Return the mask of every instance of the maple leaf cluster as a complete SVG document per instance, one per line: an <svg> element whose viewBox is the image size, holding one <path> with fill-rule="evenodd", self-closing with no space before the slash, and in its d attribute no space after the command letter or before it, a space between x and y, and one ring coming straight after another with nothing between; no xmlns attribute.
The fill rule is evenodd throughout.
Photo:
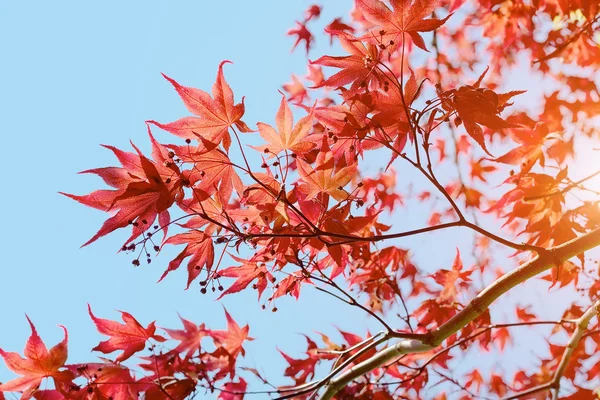
<svg viewBox="0 0 600 400"><path fill-rule="evenodd" d="M132 231L120 250L136 256L132 264L141 266L140 254L149 261L166 246L180 247L158 280L175 279L182 264L187 271L186 287L207 294L210 287L220 298L253 289L261 305L276 311L279 297L302 299L302 287L312 287L364 312L382 331L355 333L338 330L339 341L327 335L305 336L307 349L298 357L280 349L290 385L276 385L253 368L240 366L250 327L240 327L226 310L227 330L214 330L182 318L183 330L163 329L168 338L158 334L154 322L145 327L123 311L123 324L90 315L100 333L111 337L93 349L106 354L122 351L116 358L88 364L67 365L67 337L48 351L33 326L24 357L0 350L9 368L22 377L0 385L0 392L22 392L22 398L143 399L184 399L202 388L222 399L243 399L249 380L271 387L257 393L280 398L368 399L425 398L559 398L593 398L598 381L598 365L600 290L598 261L587 251L600 245L600 214L598 192L588 185L600 172L569 168L600 136L596 116L600 111L597 71L600 67L600 7L594 1L355 0L349 25L336 18L323 29L346 54L324 55L308 62L309 74L304 80L294 75L276 111L273 106L274 123L257 121L255 129L246 123L244 98L237 103L220 64L212 93L183 85L164 74L191 115L172 122L146 121L152 149L150 156L106 146L122 165L82 171L100 176L112 189L101 189L86 195L65 195L111 215L84 246L125 227ZM530 299L513 301L514 317L496 306L499 296L529 280L550 289L580 293L581 303L567 304L560 319L543 319L544 303ZM518 365L514 374L497 367L487 369L468 356L467 348L497 359L500 364L527 344L518 333L526 329L543 335L537 365ZM290 32L309 50L315 38L307 27L322 15L322 6L312 4ZM436 266L423 263L423 254L440 253L445 246L428 238L450 232L452 254L435 258ZM506 77L520 72L544 82L544 88L514 86ZM150 346L138 367L144 374L134 373L125 361ZM399 239L423 236L426 245L400 244ZM464 359L474 367L456 377L453 372ZM245 146L245 134L255 134L263 144ZM44 378L53 379L55 389L38 390ZM534 107L518 99L531 95L540 97ZM160 143L155 136L168 134L172 143ZM409 222L395 224L401 214Z"/></svg>
<svg viewBox="0 0 600 400"><path fill-rule="evenodd" d="M21 399L111 399L163 399L184 398L196 391L196 386L202 384L214 390L214 384L222 388L221 399L233 398L228 394L245 391L246 384L243 378L233 381L238 357L245 355L243 342L254 339L248 336L249 326L240 327L226 310L227 330L211 330L182 318L183 330L163 329L169 335L169 340L179 342L172 350L163 351L160 345L168 339L157 334L154 321L145 328L128 312L121 312L123 323L96 317L88 305L89 314L99 333L110 337L91 350L107 354L122 351L114 360L103 358L98 362L79 364L67 364L68 352L68 335L65 327L63 341L48 350L38 334L34 325L28 318L32 333L26 344L23 358L17 353L0 351L9 369L22 376L0 385L0 392L22 392ZM141 357L136 367L148 374L142 375L135 373L135 369L122 363L149 346L152 355ZM46 378L52 378L55 389L40 389L40 383Z"/></svg>

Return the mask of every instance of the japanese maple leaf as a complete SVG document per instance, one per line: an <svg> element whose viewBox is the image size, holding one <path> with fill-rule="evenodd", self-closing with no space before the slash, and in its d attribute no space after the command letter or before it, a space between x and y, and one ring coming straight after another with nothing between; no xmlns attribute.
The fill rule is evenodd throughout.
<svg viewBox="0 0 600 400"><path fill-rule="evenodd" d="M350 90L355 91L363 85L369 85L370 81L377 80L381 73L376 67L380 60L380 54L377 46L371 43L364 44L351 35L343 32L332 32L332 34L336 34L344 50L351 55L345 56L324 56L310 63L330 67L342 69L314 87L326 87L337 88L352 83Z"/></svg>
<svg viewBox="0 0 600 400"><path fill-rule="evenodd" d="M24 354L25 358L14 352L6 352L0 348L0 356L3 357L7 367L13 372L22 376L0 385L0 392L23 392L21 398L26 400L32 397L33 392L37 390L43 378L52 377L55 382L70 382L75 376L69 371L65 370L61 370L67 360L68 350L67 352L68 333L65 327L61 326L64 332L64 339L49 350L47 348L38 334L34 325L29 318L26 316L31 328L32 332L25 345Z"/></svg>
<svg viewBox="0 0 600 400"><path fill-rule="evenodd" d="M212 331L211 335L217 344L218 345L225 349L234 360L240 354L245 356L245 351L243 348L244 341L250 341L255 340L248 336L249 330L249 326L247 325L242 328L238 325L228 312L225 308L224 308L227 321L227 330L219 331Z"/></svg>
<svg viewBox="0 0 600 400"><path fill-rule="evenodd" d="M130 369L122 365L108 362L102 363L89 363L68 365L69 370L77 376L88 378L88 386L75 391L70 387L66 387L61 390L64 392L69 391L69 399L75 400L102 399L125 399L136 400L139 398L138 393L145 388L140 385L132 385L136 381L132 374ZM42 400L47 397L41 397Z"/></svg>
<svg viewBox="0 0 600 400"><path fill-rule="evenodd" d="M244 101L235 105L233 91L225 80L223 73L223 65L231 62L226 60L220 63L216 80L212 90L213 97L201 90L181 85L173 79L164 74L163 75L175 88L189 111L199 117L185 117L171 123L163 124L152 120L148 122L185 139L201 139L217 144L222 143L227 151L231 142L228 131L233 125L243 132L252 132L241 119L245 111Z"/></svg>
<svg viewBox="0 0 600 400"><path fill-rule="evenodd" d="M456 256L451 270L441 269L431 275L436 282L437 283L443 286L443 288L438 297L439 301L443 302L448 300L453 301L457 294L457 284L460 286L464 286L466 282L470 282L470 276L474 270L463 271L463 264L461 259L459 250L457 249Z"/></svg>
<svg viewBox="0 0 600 400"><path fill-rule="evenodd" d="M293 115L286 99L282 97L281 103L278 111L276 115L276 122L277 130L265 123L259 122L257 124L259 132L262 138L266 140L269 144L260 148L272 158L282 151L288 151L302 154L311 150L316 145L304 139L312 127L312 123L314 113L312 109L310 114L300 119L294 127L293 120Z"/></svg>
<svg viewBox="0 0 600 400"><path fill-rule="evenodd" d="M205 324L197 325L191 321L185 319L180 316L184 329L180 330L168 329L164 328L171 338L180 342L174 350L177 352L186 352L186 358L188 358L195 352L199 350L201 338L209 335L210 331L205 328Z"/></svg>
<svg viewBox="0 0 600 400"><path fill-rule="evenodd" d="M286 35L293 36L293 35L297 36L296 40L292 48L292 53L302 40L305 42L306 51L308 55L311 45L314 39L313 35L307 28L305 22L301 23L301 22L296 21L296 27L288 31Z"/></svg>
<svg viewBox="0 0 600 400"><path fill-rule="evenodd" d="M307 336L305 336L307 343L307 348L306 353L308 357L304 359L295 359L289 356L279 349L279 351L289 365L284 371L284 375L293 379L296 385L302 384L313 377L315 373L316 364L322 359L317 354L318 347L316 343Z"/></svg>
<svg viewBox="0 0 600 400"><path fill-rule="evenodd" d="M435 10L437 4L437 0L397 0L390 0L393 10L380 0L356 0L356 4L367 20L379 27L364 37L378 37L386 46L391 42L399 43L398 37L406 33L410 36L415 45L424 50L427 51L424 41L418 32L426 32L435 30L443 24L453 14L450 14L441 20L436 18L424 19L428 16ZM384 34L379 34L382 29Z"/></svg>
<svg viewBox="0 0 600 400"><path fill-rule="evenodd" d="M522 165L521 173L527 173L535 164L539 160L542 167L544 166L544 156L542 147L549 134L548 126L543 123L537 123L533 130L529 129L524 129L512 130L510 133L511 138L522 145L511 150L505 154L495 159L494 161L507 164L516 165Z"/></svg>
<svg viewBox="0 0 600 400"><path fill-rule="evenodd" d="M324 136L322 147L317 157L315 169L302 160L298 160L297 164L299 173L302 181L298 187L298 190L305 194L307 202L320 194L325 194L329 195L338 201L349 199L349 194L342 188L349 183L356 174L357 170L356 164L340 168L335 169L333 157Z"/></svg>
<svg viewBox="0 0 600 400"><path fill-rule="evenodd" d="M189 378L182 379L177 379L162 385L165 387L160 387L153 383L151 387L144 392L144 400L155 400L188 399L190 394L195 391L197 382Z"/></svg>
<svg viewBox="0 0 600 400"><path fill-rule="evenodd" d="M296 75L292 74L291 79L292 77L292 82L287 83L281 86L285 91L289 93L288 100L296 104L302 104L303 101L309 97L306 89L304 85L300 79Z"/></svg>
<svg viewBox="0 0 600 400"><path fill-rule="evenodd" d="M273 278L264 265L264 264L257 265L256 263L250 262L234 256L232 256L234 259L243 263L243 265L231 267L218 271L219 276L224 277L234 277L238 279L226 290L217 298L219 299L228 294L236 293L244 289L253 281L257 279L258 281L255 287L258 291L258 297L260 298L267 285L268 281Z"/></svg>
<svg viewBox="0 0 600 400"><path fill-rule="evenodd" d="M322 7L316 4L313 4L306 9L305 14L305 22L307 22L313 18L318 19L321 13L322 9Z"/></svg>
<svg viewBox="0 0 600 400"><path fill-rule="evenodd" d="M167 340L161 336L155 334L155 326L154 321L145 328L129 313L121 311L122 317L124 324L114 321L98 318L92 313L91 307L88 303L88 311L99 332L104 335L110 336L110 339L102 342L92 350L102 352L106 354L119 350L123 351L114 361L121 362L129 358L135 353L144 349L147 341L151 339L161 342Z"/></svg>
<svg viewBox="0 0 600 400"><path fill-rule="evenodd" d="M496 170L496 167L492 166L486 166L482 165L483 158L478 160L472 159L470 162L471 171L470 176L473 181L477 179L487 183L487 181L484 175L492 172Z"/></svg>
<svg viewBox="0 0 600 400"><path fill-rule="evenodd" d="M126 152L111 146L104 146L113 152L123 167L109 167L86 170L81 173L92 173L101 177L109 185L116 190L98 190L83 196L61 193L85 205L108 212L116 212L113 216L106 220L98 232L82 246L90 244L99 238L128 225L133 225L133 231L126 243L130 242L152 226L154 220L158 217L160 225L166 227L170 220L168 209L175 201L183 195L182 184L179 178L179 170L172 162L168 165L162 157L162 146L150 135L153 147L153 155L157 161L152 161L143 155L138 148L133 145L136 153Z"/></svg>
<svg viewBox="0 0 600 400"><path fill-rule="evenodd" d="M170 262L167 268L159 280L159 282L167 276L171 272L177 269L186 258L191 257L188 262L187 266L188 270L188 280L186 290L191 285L192 281L196 279L202 271L203 267L209 273L214 261L214 248L211 237L207 235L203 232L198 230L193 229L183 233L175 235L166 240L164 244L186 244L185 248L181 251L177 257Z"/></svg>
<svg viewBox="0 0 600 400"><path fill-rule="evenodd" d="M247 385L246 381L242 378L238 378L240 379L236 382L229 382L225 384L223 390L219 395L218 400L242 400L246 391Z"/></svg>
<svg viewBox="0 0 600 400"><path fill-rule="evenodd" d="M333 44L333 40L334 36L338 36L336 32L343 32L347 31L347 33L354 33L354 28L349 25L344 23L340 17L336 18L323 29L329 34L330 38L330 45Z"/></svg>
<svg viewBox="0 0 600 400"><path fill-rule="evenodd" d="M498 94L491 90L479 87L489 68L486 69L473 86L469 85L462 86L455 90L448 91L440 94L440 98L444 101L443 106L446 109L450 108L455 110L459 118L455 121L457 125L463 124L467 132L482 148L487 154L491 155L487 149L484 138L483 131L481 125L495 130L500 130L508 128L518 128L521 126L509 122L503 119L498 115L503 109L512 104L507 101L517 95L524 93L524 91L514 91L502 94Z"/></svg>
<svg viewBox="0 0 600 400"><path fill-rule="evenodd" d="M190 186L194 188L194 201L204 201L217 192L222 200L228 202L234 190L241 196L243 191L243 184L230 159L226 153L221 150L216 148L208 149L201 143L198 147L188 146L166 145L180 160L194 166L189 170L182 171L182 175L186 178Z"/></svg>

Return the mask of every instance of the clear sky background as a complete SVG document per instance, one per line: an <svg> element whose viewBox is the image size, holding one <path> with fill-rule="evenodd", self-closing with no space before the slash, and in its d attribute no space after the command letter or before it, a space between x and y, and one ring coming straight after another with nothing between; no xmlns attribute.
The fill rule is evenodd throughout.
<svg viewBox="0 0 600 400"><path fill-rule="evenodd" d="M159 75L162 71L183 84L210 91L220 60L229 59L235 64L225 66L225 75L238 100L246 95L246 121L251 127L258 121L272 123L279 102L281 85L289 81L291 73L306 74L306 57L302 47L290 54L293 39L285 34L303 14L310 1L268 1L92 2L0 1L0 106L4 179L0 199L2 228L0 234L0 348L21 352L30 332L24 314L28 313L47 345L53 345L63 337L58 323L70 329L69 363L94 361L99 354L89 352L104 337L97 333L85 307L90 302L97 317L120 319L116 309L130 312L144 325L156 319L159 327L180 328L179 315L215 329L225 329L224 313L214 294L200 295L198 284L185 291L186 272L184 267L159 284L155 284L177 250L166 251L151 264L135 268L131 265L132 255L116 254L128 234L124 231L104 238L83 249L78 248L99 229L107 214L83 206L57 193L85 194L104 185L98 177L76 174L80 170L117 164L111 152L98 146L106 143L130 151L129 139L146 150L149 146L144 120L172 121L188 114L172 86ZM276 348L295 355L306 345L299 333L323 332L334 335L335 327L358 333L379 329L367 316L317 291L305 288L299 304L287 298L276 302L280 312L261 311L254 292L225 297L222 302L241 325L250 323L250 335L258 339L247 344L246 366L256 367L279 384L285 363ZM404 242L433 268L450 268L455 252L457 230ZM327 2L320 20L312 25L315 33L337 16L347 16L351 0ZM323 54L342 54L339 49L330 50L328 39L320 35L310 55L312 60ZM414 213L394 219L400 231L420 226ZM15 376L0 362L0 382ZM160 142L176 141L169 134L154 130ZM465 246L464 254L469 254L470 236L466 235L457 244Z"/></svg>

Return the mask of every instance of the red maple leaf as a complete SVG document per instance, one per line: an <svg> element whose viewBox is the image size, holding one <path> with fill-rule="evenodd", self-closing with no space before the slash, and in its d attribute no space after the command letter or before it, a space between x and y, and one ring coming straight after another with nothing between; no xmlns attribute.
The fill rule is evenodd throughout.
<svg viewBox="0 0 600 400"><path fill-rule="evenodd" d="M344 23L340 17L337 17L330 23L324 28L325 32L329 34L330 38L330 44L332 44L334 36L337 36L337 32L341 32L354 33L354 28L348 24Z"/></svg>
<svg viewBox="0 0 600 400"><path fill-rule="evenodd" d="M305 42L306 51L308 55L311 45L314 39L313 35L307 28L305 22L301 23L301 22L296 21L296 27L287 31L287 35L291 36L296 35L297 37L295 42L292 48L292 52L296 48L301 41Z"/></svg>
<svg viewBox="0 0 600 400"><path fill-rule="evenodd" d="M202 338L209 335L210 331L205 328L205 324L197 325L191 321L185 319L180 316L184 329L180 330L162 328L171 336L171 338L180 342L175 348L174 351L179 352L186 352L186 358L188 358L195 352L199 350Z"/></svg>
<svg viewBox="0 0 600 400"><path fill-rule="evenodd" d="M111 146L104 146L113 152L123 167L109 167L87 170L80 173L92 173L101 177L109 185L116 190L98 190L83 196L61 193L85 205L108 212L118 210L115 215L106 220L98 232L81 247L87 245L119 228L129 225L133 226L132 234L126 242L127 243L141 235L145 231L150 228L158 215L160 225L166 227L170 220L168 209L177 199L183 196L182 184L179 178L180 173L178 167L172 162L167 164L162 157L163 148L150 134L155 162L147 158L132 144L137 153L126 152Z"/></svg>
<svg viewBox="0 0 600 400"><path fill-rule="evenodd" d="M145 386L132 384L137 380L132 375L130 369L122 365L108 362L103 363L95 363L75 364L67 366L73 374L86 378L88 381L87 385L74 391L72 386L61 388L63 392L68 392L68 399L76 400L107 399L126 399L137 400L139 391L143 390ZM45 396L39 400L47 400ZM147 386L154 386L154 384L144 385Z"/></svg>
<svg viewBox="0 0 600 400"><path fill-rule="evenodd" d="M368 86L370 82L378 80L381 73L376 67L380 60L380 54L377 46L371 43L364 44L351 35L343 32L330 32L337 36L344 50L351 55L345 56L324 56L310 63L329 67L340 68L341 70L314 87L326 87L337 88L352 83L350 90L353 92L364 85Z"/></svg>
<svg viewBox="0 0 600 400"><path fill-rule="evenodd" d="M279 349L279 351L282 355L289 365L285 370L284 375L293 379L296 385L302 384L313 377L315 373L315 368L320 359L317 352L318 348L317 344L307 336L305 336L307 343L306 353L308 357L304 359L295 359L289 356Z"/></svg>
<svg viewBox="0 0 600 400"><path fill-rule="evenodd" d="M507 164L516 165L521 165L521 174L528 172L535 164L539 159L541 166L544 166L544 156L542 147L548 136L549 132L547 125L543 123L537 123L533 129L519 129L511 130L510 134L511 138L522 145L511 150L505 154L495 159L494 161Z"/></svg>
<svg viewBox="0 0 600 400"><path fill-rule="evenodd" d="M487 149L481 125L494 130L500 130L508 128L519 128L520 126L502 119L499 115L506 107L513 103L507 103L509 99L517 95L524 93L524 91L514 91L502 94L498 94L491 90L479 87L489 68L487 68L473 85L460 86L457 90L450 90L442 93L438 93L443 102L444 109L457 111L458 117L455 121L456 126L463 124L467 132L482 148L487 154L491 155Z"/></svg>
<svg viewBox="0 0 600 400"><path fill-rule="evenodd" d="M7 367L12 371L22 376L0 385L0 392L23 392L21 398L25 400L29 399L39 386L44 377L52 377L56 383L61 382L70 382L74 376L69 370L61 370L67 360L68 350L67 352L68 333L65 327L61 326L64 332L64 339L49 350L42 341L29 317L26 316L31 328L32 332L25 346L24 353L25 359L15 352L6 352L0 348L0 356L3 357Z"/></svg>
<svg viewBox="0 0 600 400"><path fill-rule="evenodd" d="M444 287L438 296L438 300L441 302L448 300L453 301L457 293L456 285L464 286L466 282L470 282L470 276L473 272L473 270L463 271L463 264L461 259L459 250L457 248L455 259L451 270L440 269L431 276L436 282Z"/></svg>
<svg viewBox="0 0 600 400"><path fill-rule="evenodd" d="M159 280L159 282L167 276L171 272L178 269L181 264L186 258L191 257L188 262L187 266L188 270L188 280L186 290L191 285L192 281L196 279L202 271L203 267L209 273L214 261L214 248L212 240L210 236L199 230L191 229L191 230L173 236L166 240L164 244L186 244L185 248L180 252L178 256L170 262L167 268Z"/></svg>
<svg viewBox="0 0 600 400"><path fill-rule="evenodd" d="M338 201L346 200L351 196L342 188L353 179L357 172L357 168L356 164L340 168L334 168L334 160L325 138L324 136L321 150L318 154L315 168L313 168L302 160L298 160L297 164L302 183L298 186L298 190L306 195L306 201L310 200L321 194L329 195ZM327 200L322 203L327 204Z"/></svg>
<svg viewBox="0 0 600 400"><path fill-rule="evenodd" d="M375 37L386 45L391 44L392 46L400 40L397 38L405 33L409 34L415 45L422 49L427 51L424 41L418 32L426 32L434 30L441 26L453 14L450 14L441 20L434 18L426 19L424 18L432 14L435 9L437 4L437 0L389 0L393 10L380 0L356 0L356 4L367 20L372 23L378 25L378 28L364 37ZM381 29L384 33L380 34Z"/></svg>
<svg viewBox="0 0 600 400"><path fill-rule="evenodd" d="M296 104L300 104L309 97L306 89L304 85L300 79L294 74L291 75L292 82L287 83L281 86L285 91L289 93L288 100Z"/></svg>
<svg viewBox="0 0 600 400"><path fill-rule="evenodd" d="M231 316L226 309L224 309L227 321L227 330L212 331L211 335L215 341L216 344L226 350L233 359L237 358L238 354L245 355L245 351L243 348L244 341L250 341L255 340L248 336L249 330L249 326L247 325L241 328Z"/></svg>
<svg viewBox="0 0 600 400"><path fill-rule="evenodd" d="M219 395L218 400L242 400L246 391L247 385L246 381L242 378L238 378L240 379L236 382L229 382L224 385L223 389Z"/></svg>
<svg viewBox="0 0 600 400"><path fill-rule="evenodd" d="M155 326L154 321L145 328L129 313L121 311L122 317L124 324L110 320L95 317L91 310L91 306L88 303L88 311L99 332L104 335L110 336L110 339L100 343L92 350L102 352L106 354L119 350L124 351L114 361L121 362L129 358L135 353L144 349L147 341L151 339L161 342L167 340L161 336L155 334Z"/></svg>
<svg viewBox="0 0 600 400"><path fill-rule="evenodd" d="M234 105L234 96L231 88L226 81L223 74L223 65L231 62L226 60L220 63L216 80L212 90L213 97L201 90L194 88L183 86L166 75L162 74L175 88L189 111L199 117L185 117L175 122L164 124L152 120L146 121L183 138L210 142L216 144L222 143L226 150L230 147L231 141L228 131L230 127L235 126L242 132L251 132L251 130L241 119L245 111L244 102Z"/></svg>
<svg viewBox="0 0 600 400"><path fill-rule="evenodd" d="M257 124L259 132L262 138L266 140L269 144L265 146L261 146L256 148L269 154L269 158L276 156L280 151L288 151L301 154L309 151L315 147L315 144L304 140L312 127L313 113L312 109L310 114L300 119L294 127L293 120L293 115L286 99L282 97L281 103L278 111L276 115L276 120L277 130L265 123L259 122Z"/></svg>
<svg viewBox="0 0 600 400"><path fill-rule="evenodd" d="M318 19L321 13L322 9L322 7L316 4L312 4L314 5L309 6L305 12L305 22L307 22L313 18Z"/></svg>
<svg viewBox="0 0 600 400"><path fill-rule="evenodd" d="M218 271L219 277L234 277L238 279L226 290L217 298L220 299L227 294L236 293L244 289L253 281L257 278L258 282L254 286L258 292L258 297L260 298L268 283L273 277L262 263L260 264L249 262L238 257L232 256L234 259L243 263L243 265L231 267Z"/></svg>

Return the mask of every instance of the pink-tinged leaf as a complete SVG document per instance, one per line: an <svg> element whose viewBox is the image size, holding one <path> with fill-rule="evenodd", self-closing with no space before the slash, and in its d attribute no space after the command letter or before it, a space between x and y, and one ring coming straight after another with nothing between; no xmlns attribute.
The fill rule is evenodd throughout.
<svg viewBox="0 0 600 400"><path fill-rule="evenodd" d="M72 373L62 369L67 359L68 333L65 327L61 326L64 332L64 339L49 350L48 350L38 334L36 329L31 320L27 317L32 332L25 345L24 353L25 359L15 352L6 352L0 348L0 354L3 358L7 368L17 374L22 376L5 383L0 384L0 392L22 392L21 399L29 399L40 384L43 378L52 377L55 382L70 382L74 377Z"/></svg>
<svg viewBox="0 0 600 400"><path fill-rule="evenodd" d="M212 331L211 334L216 343L227 351L231 357L236 358L240 353L243 357L246 354L242 344L246 341L251 341L255 339L248 336L249 330L249 326L247 325L241 328L231 316L226 309L224 309L227 322L227 330L221 331Z"/></svg>
<svg viewBox="0 0 600 400"><path fill-rule="evenodd" d="M184 327L182 330L164 329L171 338L180 342L174 350L177 352L184 352L186 353L185 357L188 358L193 355L194 352L199 351L202 338L209 335L210 331L206 329L204 324L198 325L190 321L180 317Z"/></svg>
<svg viewBox="0 0 600 400"><path fill-rule="evenodd" d="M240 379L236 382L229 382L225 384L223 390L219 395L218 400L240 400L244 399L244 395L246 391L247 385L246 381L242 378L238 378Z"/></svg>
<svg viewBox="0 0 600 400"><path fill-rule="evenodd" d="M246 288L249 284L255 280L257 280L256 287L259 299L267 285L269 280L273 278L265 266L260 266L256 264L248 262L245 262L242 266L231 267L218 271L220 277L234 277L238 279L219 296L219 299L228 294L236 293Z"/></svg>
<svg viewBox="0 0 600 400"><path fill-rule="evenodd" d="M259 132L262 138L269 143L265 146L261 146L261 150L269 154L269 158L273 157L282 151L288 151L301 154L308 152L314 148L315 144L305 140L306 137L312 127L314 108L310 110L310 114L300 119L294 127L293 122L293 115L286 99L282 97L281 103L278 111L276 115L276 120L277 130L267 124L260 122L257 124Z"/></svg>
<svg viewBox="0 0 600 400"><path fill-rule="evenodd" d="M214 247L211 237L200 231L196 230L188 230L190 231L175 235L166 240L164 244L185 244L185 247L176 258L172 260L158 282L162 280L171 272L178 269L181 264L186 258L190 257L187 265L188 273L187 289L195 279L199 276L204 268L208 273L211 269L214 262Z"/></svg>
<svg viewBox="0 0 600 400"><path fill-rule="evenodd" d="M231 61L222 61L219 66L217 78L212 90L213 97L201 90L181 85L176 81L164 74L163 75L173 86L180 96L188 110L199 117L186 117L172 123L164 124L154 121L146 121L183 138L200 140L200 137L217 144L222 143L227 150L231 142L228 132L229 128L234 126L244 133L251 131L241 119L245 111L244 102L234 105L234 99L232 90L225 80L223 73L223 65Z"/></svg>
<svg viewBox="0 0 600 400"><path fill-rule="evenodd" d="M156 329L153 321L145 328L129 313L121 311L123 323L105 319L97 318L92 312L91 307L88 303L88 311L90 316L95 324L98 331L102 334L111 337L97 346L92 350L102 352L106 354L119 350L123 351L114 361L121 362L129 358L135 353L144 349L147 341L151 339L161 342L166 339L154 333Z"/></svg>

